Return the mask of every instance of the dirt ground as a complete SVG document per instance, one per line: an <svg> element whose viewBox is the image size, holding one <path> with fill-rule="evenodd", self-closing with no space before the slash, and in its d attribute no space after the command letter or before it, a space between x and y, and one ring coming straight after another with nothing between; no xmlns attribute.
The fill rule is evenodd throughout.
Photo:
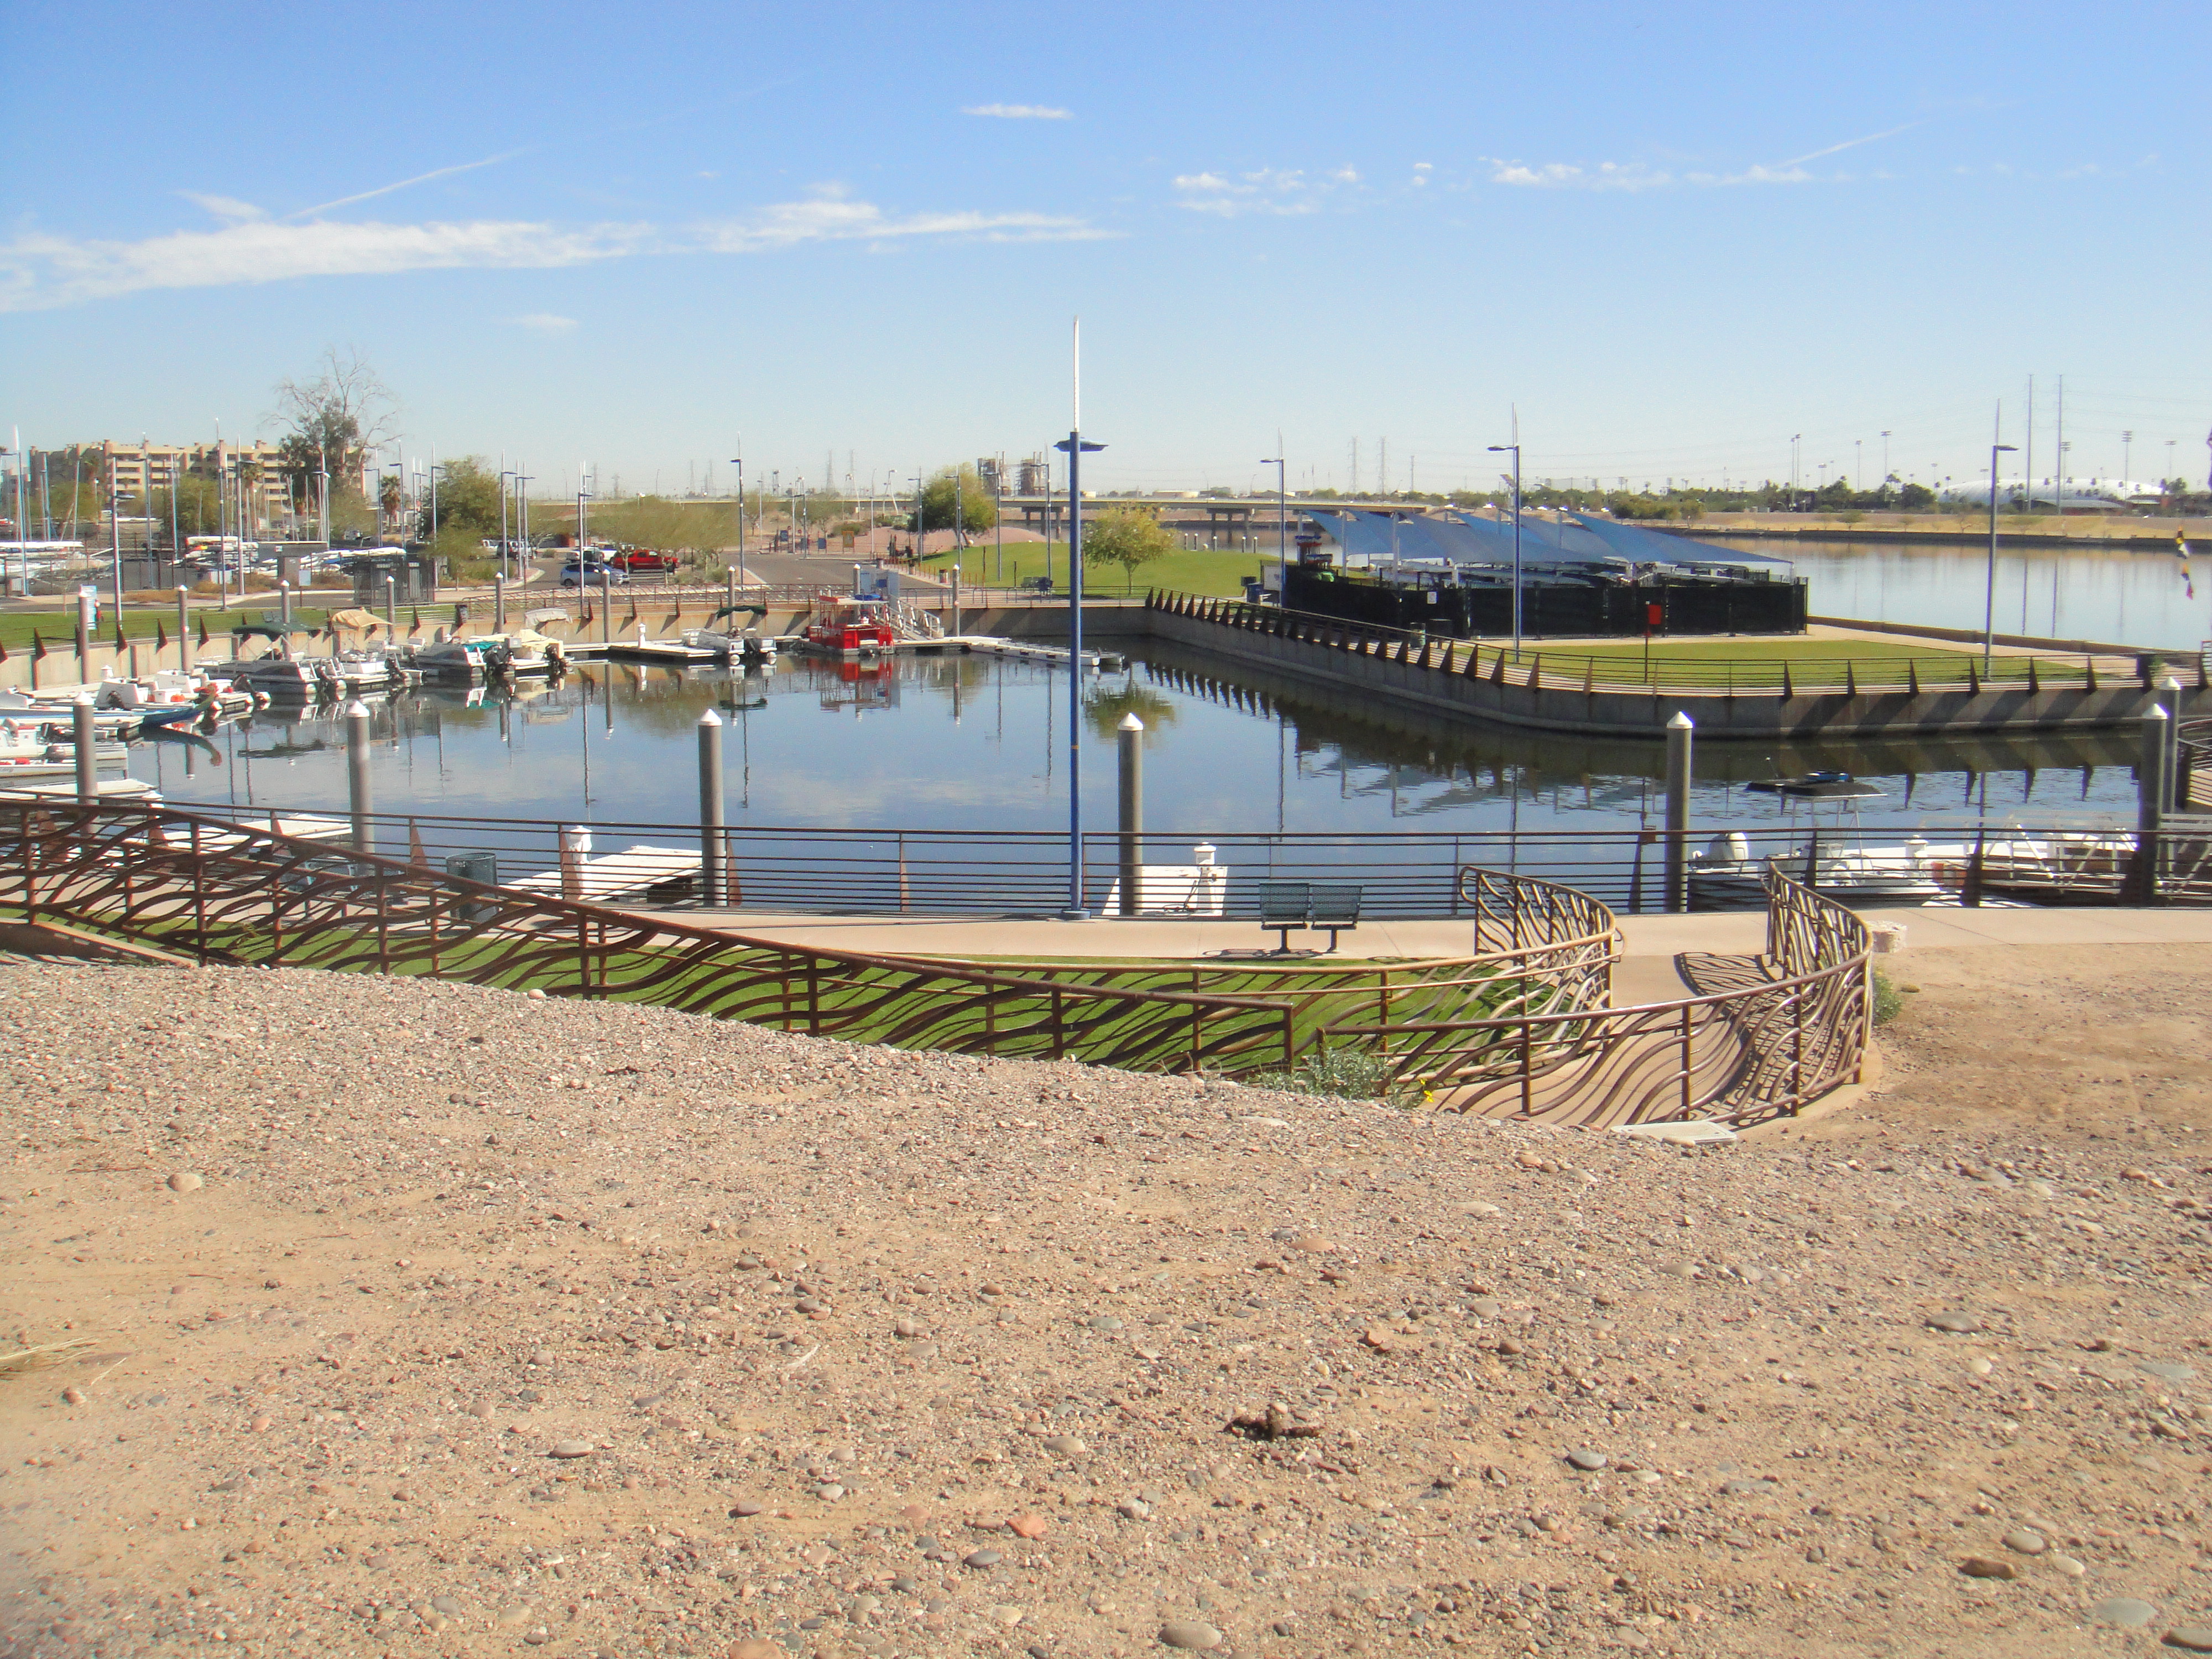
<svg viewBox="0 0 2212 1659"><path fill-rule="evenodd" d="M0 1350L71 1344L0 1375L0 1653L44 1654L890 1656L1382 1653L1891 1656L2143 1653L2212 1626L2205 1396L2212 947L1908 953L1879 1089L1836 1113L1703 1152L1099 1070L861 1049L645 1010L344 975L0 961L0 1094L12 1159L0 1176Z"/></svg>

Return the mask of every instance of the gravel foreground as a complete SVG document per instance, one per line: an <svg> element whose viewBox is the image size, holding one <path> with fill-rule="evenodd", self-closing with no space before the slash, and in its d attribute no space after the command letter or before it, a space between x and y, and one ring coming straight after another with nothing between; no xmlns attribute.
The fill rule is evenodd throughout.
<svg viewBox="0 0 2212 1659"><path fill-rule="evenodd" d="M1948 951L1892 1032L1883 1091L1837 1115L1705 1152L1429 1117L1204 1082L851 1047L644 1009L319 973L0 962L0 1085L13 1161L0 1180L0 1348L80 1343L0 1378L0 1653L51 1654L822 1656L1401 1652L2062 1656L2212 1649L2206 1529L2207 1153L2195 1143L2212 1093L2212 950L2029 975Z"/></svg>

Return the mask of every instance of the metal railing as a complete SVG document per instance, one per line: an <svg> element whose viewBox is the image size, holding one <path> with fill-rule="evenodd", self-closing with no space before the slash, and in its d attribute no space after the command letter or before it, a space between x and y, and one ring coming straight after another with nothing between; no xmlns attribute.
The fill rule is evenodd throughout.
<svg viewBox="0 0 2212 1659"><path fill-rule="evenodd" d="M1073 1060L1145 1071L1287 1072L1314 1054L1352 1046L1381 1056L1391 1092L1449 1110L1601 1126L1699 1116L1741 1123L1794 1110L1858 1073L1869 1019L1869 935L1856 915L1770 867L1765 878L1769 921L1766 957L1735 960L1740 982L1717 994L1624 1010L1607 1006L1619 936L1610 913L1586 896L1493 871L1462 870L1478 934L1497 947L1463 958L1405 963L1103 963L999 965L802 947L441 876L416 865L151 805L0 806L0 908L33 924L56 922L201 961L421 976L587 1000L634 1001L850 1041L1015 1058Z"/></svg>
<svg viewBox="0 0 2212 1659"><path fill-rule="evenodd" d="M1839 655L1730 659L1682 657L1639 651L1632 642L1606 652L1550 649L1527 643L1517 655L1508 648L1372 623L1246 603L1156 592L1146 596L1150 607L1193 619L1541 693L1670 693L1731 696L1922 693L2000 687L2008 690L2095 690L2128 684L2152 686L2154 653L2130 658L2060 653L1995 655L1985 672L1980 657L1969 650L1940 650L1903 656L1872 651ZM2208 689L2208 660L2201 654L2189 667L2199 690Z"/></svg>
<svg viewBox="0 0 2212 1659"><path fill-rule="evenodd" d="M1580 896L1498 876L1485 887L1486 926L1499 948L1465 957L1383 965L1114 963L1038 965L946 961L805 947L441 875L423 866L153 804L12 803L0 808L0 903L28 922L54 921L203 961L420 975L581 999L637 1001L845 1040L1019 1058L1073 1059L1138 1070L1285 1070L1355 1022L1602 1006L1619 945L1611 914Z"/></svg>
<svg viewBox="0 0 2212 1659"><path fill-rule="evenodd" d="M1773 821L1692 832L1686 873L1690 909L1759 909L1765 861L1778 859L1793 877L1866 905L2045 903L2201 905L2212 902L2212 839L2196 821L2178 823L2154 837L2148 862L2138 834L2088 816L2070 824L1992 821L1934 811L1916 828ZM1143 831L1144 856L1152 863L1182 863L1203 844L1225 874L1218 888L1224 920L1256 919L1264 883L1306 881L1360 885L1363 916L1473 921L1481 911L1460 875L1469 865L1575 895L1621 915L1666 908L1664 835L1656 824L1583 830ZM1046 916L1066 907L1068 859L1066 832L733 824L725 827L726 909L769 914ZM696 915L700 828L696 823L555 821L373 812L362 819L371 848L421 867L441 868L453 856L490 854L501 882L635 909ZM629 886L611 888L597 879L563 884L562 836L581 826L590 830L595 860L642 846L665 855ZM343 836L349 821L341 810L317 816L295 808L193 803L189 811L237 828ZM1085 907L1103 915L1118 875L1119 832L1085 833ZM1201 912L1147 909L1154 920Z"/></svg>
<svg viewBox="0 0 2212 1659"><path fill-rule="evenodd" d="M1756 963L1732 962L1741 983L1722 993L1668 1003L1590 1012L1520 1012L1503 1017L1410 1021L1338 1030L1337 1036L1380 1044L1395 1088L1439 1109L1599 1127L1703 1117L1740 1126L1797 1111L1820 1095L1859 1076L1867 1040L1870 1006L1870 939L1856 915L1770 868L1766 877L1769 956Z"/></svg>

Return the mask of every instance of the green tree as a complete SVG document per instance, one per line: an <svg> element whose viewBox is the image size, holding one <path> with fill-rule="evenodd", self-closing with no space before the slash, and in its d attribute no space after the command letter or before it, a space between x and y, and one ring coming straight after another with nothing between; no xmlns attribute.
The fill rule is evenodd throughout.
<svg viewBox="0 0 2212 1659"><path fill-rule="evenodd" d="M499 477L482 456L467 456L440 463L437 469L436 501L441 535L450 526L481 538L497 535L501 517Z"/></svg>
<svg viewBox="0 0 2212 1659"><path fill-rule="evenodd" d="M218 534L220 508L217 485L213 477L187 474L179 480L173 489L156 489L151 495L149 509L157 539L166 541L172 520L172 495L174 498L174 524L180 537Z"/></svg>
<svg viewBox="0 0 2212 1659"><path fill-rule="evenodd" d="M339 480L357 478L371 450L393 436L394 401L372 367L354 350L341 357L335 347L326 347L316 376L307 380L286 380L277 384L277 416L289 428L280 444L279 472L294 482L301 501L313 501L321 473L327 468L332 484L333 508L337 503Z"/></svg>
<svg viewBox="0 0 2212 1659"><path fill-rule="evenodd" d="M1124 507L1107 509L1084 526L1083 546L1085 560L1120 565L1125 572L1125 590L1132 586L1137 569L1175 550L1175 538L1152 510Z"/></svg>
<svg viewBox="0 0 2212 1659"><path fill-rule="evenodd" d="M997 522L997 507L989 489L970 466L942 469L927 482L922 494L923 530L953 528L957 477L961 528L969 537L991 529Z"/></svg>

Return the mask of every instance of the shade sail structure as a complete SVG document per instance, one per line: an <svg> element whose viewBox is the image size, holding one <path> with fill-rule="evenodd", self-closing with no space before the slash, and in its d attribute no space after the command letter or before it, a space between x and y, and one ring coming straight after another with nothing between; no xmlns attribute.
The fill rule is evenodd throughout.
<svg viewBox="0 0 2212 1659"><path fill-rule="evenodd" d="M1394 514L1368 509L1307 510L1304 515L1323 526L1347 555L1363 556L1373 568L1440 561L1455 564L1510 564L1515 553L1512 519L1458 510L1426 514ZM1634 564L1734 563L1787 567L1790 561L1734 550L1599 516L1524 509L1521 522L1521 556L1524 562L1629 562Z"/></svg>
<svg viewBox="0 0 2212 1659"><path fill-rule="evenodd" d="M1603 544L1610 553L1638 562L1718 562L1790 567L1792 560L1722 547L1678 535L1650 530L1635 524L1595 515L1577 514L1573 516L1586 533Z"/></svg>

